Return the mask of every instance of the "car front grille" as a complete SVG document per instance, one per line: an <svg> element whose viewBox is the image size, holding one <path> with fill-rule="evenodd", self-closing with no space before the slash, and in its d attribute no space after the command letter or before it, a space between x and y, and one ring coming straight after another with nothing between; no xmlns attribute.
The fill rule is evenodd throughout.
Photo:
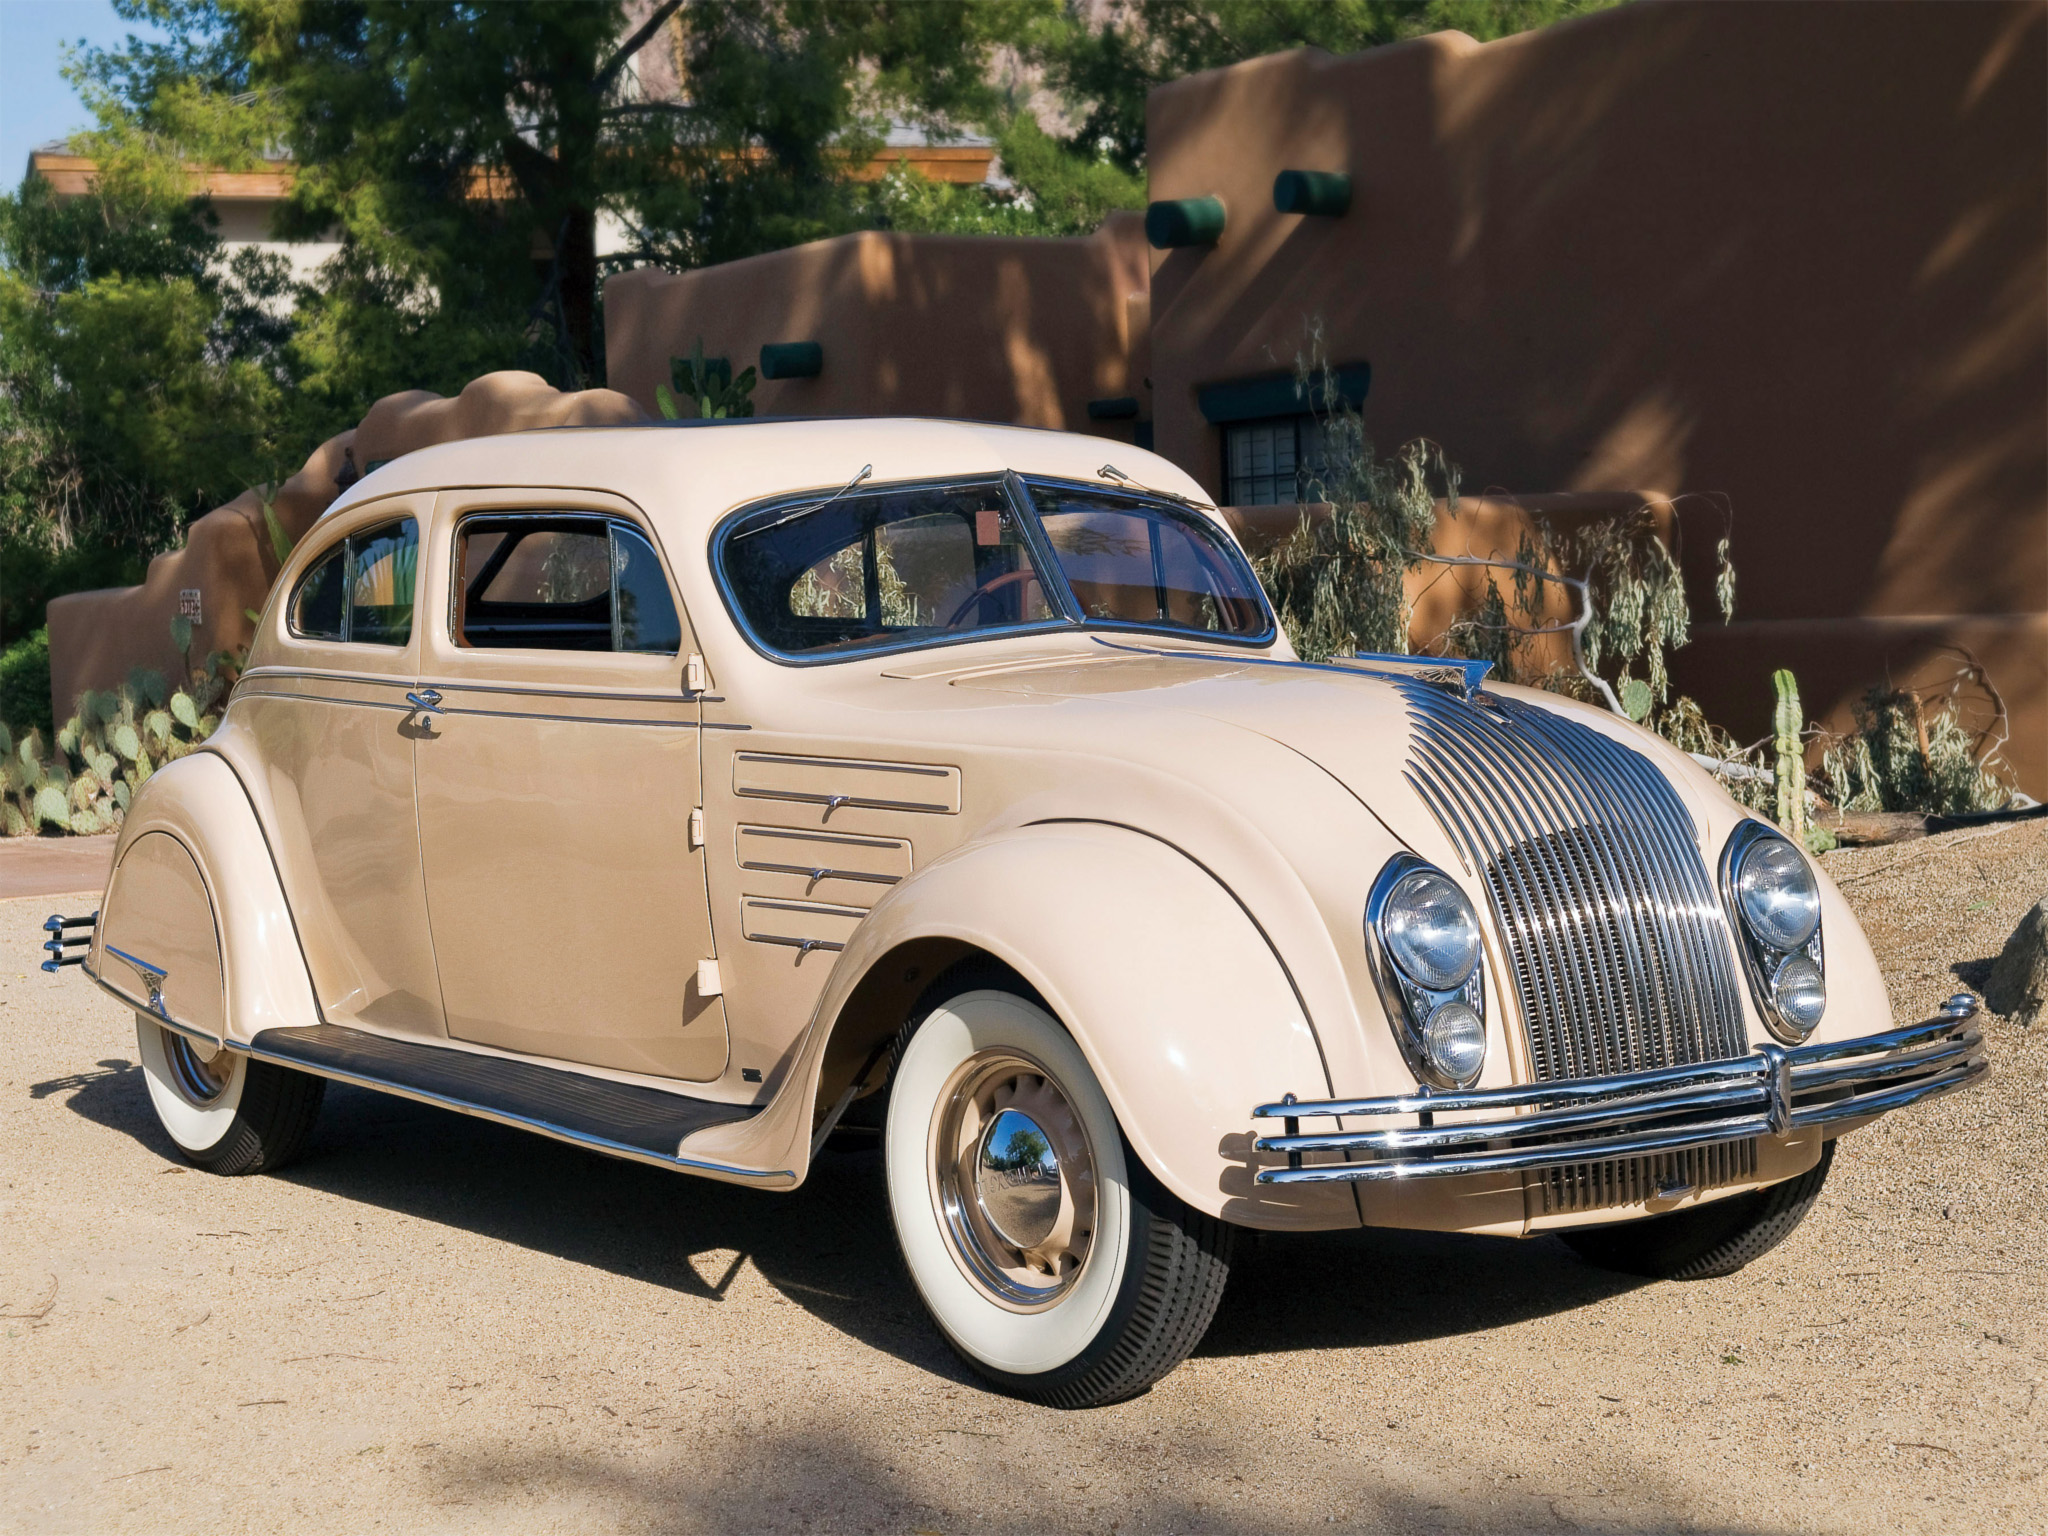
<svg viewBox="0 0 2048 1536"><path fill-rule="evenodd" d="M1660 1196L1722 1187L1751 1180L1756 1176L1757 1148L1754 1138L1690 1148L1650 1156L1571 1165L1545 1170L1542 1185L1545 1214L1578 1212L1641 1203Z"/></svg>
<svg viewBox="0 0 2048 1536"><path fill-rule="evenodd" d="M1464 701L1439 688L1405 679L1395 682L1408 705L1413 733L1408 780L1485 886L1526 1025L1530 1057L1537 1082L1606 1075L1743 1056L1748 1048L1726 926L1687 811L1660 772L1642 755L1557 713L1489 693Z"/></svg>

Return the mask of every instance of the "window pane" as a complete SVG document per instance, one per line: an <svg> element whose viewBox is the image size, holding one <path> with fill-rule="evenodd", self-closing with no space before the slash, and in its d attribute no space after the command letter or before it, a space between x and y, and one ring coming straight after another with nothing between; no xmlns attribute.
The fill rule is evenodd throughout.
<svg viewBox="0 0 2048 1536"><path fill-rule="evenodd" d="M761 642L784 653L830 651L1056 620L1020 527L995 486L903 490L837 498L813 509L770 508L739 523L720 542L720 561L743 620Z"/></svg>
<svg viewBox="0 0 2048 1536"><path fill-rule="evenodd" d="M1035 485L1031 488L1047 537L1087 620L1175 627L1232 635L1257 635L1269 628L1266 608L1247 567L1223 537L1191 513L1113 496Z"/></svg>
<svg viewBox="0 0 2048 1536"><path fill-rule="evenodd" d="M1301 500L1297 418L1287 418L1235 424L1226 429L1227 505L1250 506L1294 503Z"/></svg>
<svg viewBox="0 0 2048 1536"><path fill-rule="evenodd" d="M658 556L644 535L636 529L620 524L612 525L618 637L617 647L620 651L675 655L680 647L682 626Z"/></svg>
<svg viewBox="0 0 2048 1536"><path fill-rule="evenodd" d="M458 644L471 647L552 650L609 651L613 646L611 590L612 548L608 525L599 518L522 517L467 520L459 530L456 573L458 600Z"/></svg>
<svg viewBox="0 0 2048 1536"><path fill-rule="evenodd" d="M413 613L418 550L417 522L409 519L351 536L352 574L348 636L352 642L403 646L409 640Z"/></svg>
<svg viewBox="0 0 2048 1536"><path fill-rule="evenodd" d="M345 639L344 616L346 546L344 542L323 557L302 577L289 610L290 629L294 634L307 638L339 641Z"/></svg>

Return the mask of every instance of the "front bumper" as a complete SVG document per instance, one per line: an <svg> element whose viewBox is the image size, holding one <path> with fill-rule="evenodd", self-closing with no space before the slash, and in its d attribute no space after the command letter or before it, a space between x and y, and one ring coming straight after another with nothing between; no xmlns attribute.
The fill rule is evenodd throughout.
<svg viewBox="0 0 2048 1536"><path fill-rule="evenodd" d="M1873 1116L1969 1085L1990 1069L1980 1033L1970 1022L1977 1010L1976 999L1958 994L1933 1021L1853 1040L1785 1049L1771 1044L1746 1057L1613 1076L1495 1089L1348 1100L1284 1101L1257 1106L1253 1118L1283 1121L1286 1134L1257 1139L1257 1150L1287 1153L1288 1167L1259 1170L1256 1181L1276 1184L1396 1179L1548 1169L1768 1136L1783 1137L1810 1127ZM1300 1133L1301 1119L1387 1117L1414 1117L1414 1125L1393 1129ZM1307 1163L1308 1154L1341 1154L1348 1160Z"/></svg>

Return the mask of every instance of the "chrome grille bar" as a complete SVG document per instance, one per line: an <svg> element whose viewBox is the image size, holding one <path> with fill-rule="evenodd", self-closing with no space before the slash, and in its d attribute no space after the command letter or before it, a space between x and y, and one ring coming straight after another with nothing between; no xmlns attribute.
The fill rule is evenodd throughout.
<svg viewBox="0 0 2048 1536"><path fill-rule="evenodd" d="M1688 813L1661 773L1641 755L1560 714L1486 692L1469 703L1417 681L1389 678L1407 705L1413 737L1407 778L1486 890L1524 1019L1534 1075L1539 1083L1601 1077L1742 1056L1748 1048L1725 923Z"/></svg>

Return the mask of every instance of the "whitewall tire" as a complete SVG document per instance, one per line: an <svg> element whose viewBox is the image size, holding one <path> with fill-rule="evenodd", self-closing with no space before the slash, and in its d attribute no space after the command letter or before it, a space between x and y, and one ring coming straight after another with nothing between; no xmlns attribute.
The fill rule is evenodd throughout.
<svg viewBox="0 0 2048 1536"><path fill-rule="evenodd" d="M885 1135L885 1166L892 1217L907 1266L928 1308L953 1347L979 1372L1007 1390L1059 1407L1093 1406L1135 1396L1173 1368L1201 1339L1223 1294L1232 1228L1191 1209L1164 1189L1130 1151L1103 1091L1074 1039L1035 1001L985 976L966 978L967 990L949 990L908 1029L890 1089Z"/></svg>
<svg viewBox="0 0 2048 1536"><path fill-rule="evenodd" d="M264 1172L282 1165L302 1149L314 1126L324 1093L325 1079L262 1062L235 1051L220 1051L208 1061L194 1044L145 1014L137 1013L138 1050L152 1105L162 1126L188 1162L222 1175Z"/></svg>

